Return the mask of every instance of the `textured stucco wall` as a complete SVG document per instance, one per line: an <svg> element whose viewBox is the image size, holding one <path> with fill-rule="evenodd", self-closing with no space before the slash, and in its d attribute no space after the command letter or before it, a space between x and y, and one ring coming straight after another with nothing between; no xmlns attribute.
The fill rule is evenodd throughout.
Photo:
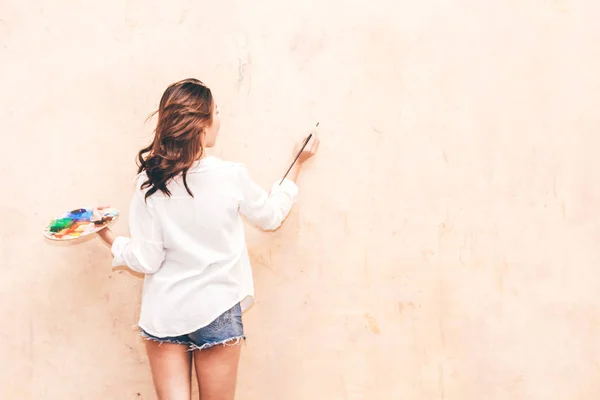
<svg viewBox="0 0 600 400"><path fill-rule="evenodd" d="M249 340L243 351L239 399L330 400L454 399L459 400L568 400L600 398L600 215L599 106L600 94L600 3L594 0L314 1L71 1L0 1L0 131L2 135L0 218L0 294L0 399L155 399L143 347L135 331L142 280L126 271L111 272L109 252L96 239L76 246L54 246L44 241L40 229L55 212L84 204L109 203L126 211L131 195L135 152L148 141L153 125L144 122L168 83L193 75L212 86L222 109L222 133L215 155L247 163L256 180L268 187L286 168L293 142L320 120L322 129L321 152L301 176L301 200L282 230L268 235L247 229L257 288L257 304L245 317ZM124 218L114 228L119 234L128 232Z"/></svg>

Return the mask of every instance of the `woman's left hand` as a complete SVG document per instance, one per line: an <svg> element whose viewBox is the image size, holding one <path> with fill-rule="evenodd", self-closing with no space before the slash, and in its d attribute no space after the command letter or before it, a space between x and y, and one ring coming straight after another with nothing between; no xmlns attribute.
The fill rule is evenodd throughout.
<svg viewBox="0 0 600 400"><path fill-rule="evenodd" d="M114 235L108 227L105 227L97 232L98 236L107 244L111 247L115 239ZM100 206L92 208L92 221L102 220L102 214L100 211L111 207L107 205L105 206Z"/></svg>
<svg viewBox="0 0 600 400"><path fill-rule="evenodd" d="M101 220L103 217L101 212L99 211L110 208L110 205L106 205L104 206L99 206L92 208L92 215L91 220L92 222Z"/></svg>

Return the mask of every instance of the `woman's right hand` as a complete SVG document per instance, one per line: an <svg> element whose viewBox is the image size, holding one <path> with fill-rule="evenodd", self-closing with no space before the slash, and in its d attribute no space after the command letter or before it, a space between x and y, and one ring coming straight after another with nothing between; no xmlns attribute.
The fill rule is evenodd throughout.
<svg viewBox="0 0 600 400"><path fill-rule="evenodd" d="M303 163L315 155L318 149L320 142L317 136L313 132L313 134L308 144L304 148L300 154L298 158L298 163L302 164ZM306 139L303 139L296 147L296 154L303 145Z"/></svg>
<svg viewBox="0 0 600 400"><path fill-rule="evenodd" d="M305 143L306 139L305 138L295 146L294 156L298 155L296 162L292 166L287 177L290 181L296 182L298 178L299 173L303 163L315 155L318 149L319 145L319 140L313 132L310 140L299 155L297 154Z"/></svg>

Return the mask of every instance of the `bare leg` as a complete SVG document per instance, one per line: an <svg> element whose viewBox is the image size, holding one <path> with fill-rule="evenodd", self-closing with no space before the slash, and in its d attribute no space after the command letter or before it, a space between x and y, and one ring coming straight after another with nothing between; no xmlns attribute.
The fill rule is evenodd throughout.
<svg viewBox="0 0 600 400"><path fill-rule="evenodd" d="M194 361L197 377L199 389L199 395L201 400L234 400L236 388L239 359L241 346L237 345L226 346L218 345L207 350L194 351Z"/></svg>
<svg viewBox="0 0 600 400"><path fill-rule="evenodd" d="M157 394L159 400L190 400L191 396L191 354L188 350L188 346L168 343L160 343L150 340L146 342L146 348L150 363L153 379Z"/></svg>

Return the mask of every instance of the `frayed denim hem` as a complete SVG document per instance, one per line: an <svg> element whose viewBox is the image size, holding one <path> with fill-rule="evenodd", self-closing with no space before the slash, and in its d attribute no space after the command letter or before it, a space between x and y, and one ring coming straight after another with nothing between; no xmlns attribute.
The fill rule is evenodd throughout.
<svg viewBox="0 0 600 400"><path fill-rule="evenodd" d="M221 341L210 343L206 343L200 346L199 346L194 343L181 341L169 338L164 338L166 339L152 337L147 334L143 331L140 331L140 336L145 340L156 342L160 345L165 343L188 346L188 351L200 351L212 348L221 345L227 347L231 347L239 345L246 340L246 336L238 336L226 339Z"/></svg>
<svg viewBox="0 0 600 400"><path fill-rule="evenodd" d="M165 343L175 344L180 345L190 345L190 343L176 340L172 339L160 339L153 337L150 336L143 331L140 331L139 334L144 340L153 341L159 343L159 345Z"/></svg>
<svg viewBox="0 0 600 400"><path fill-rule="evenodd" d="M212 348L213 347L221 345L227 347L231 347L239 345L246 340L246 336L239 336L231 338L222 341L211 343L206 343L201 346L199 346L193 343L189 344L189 351L193 351L197 350L200 351Z"/></svg>

